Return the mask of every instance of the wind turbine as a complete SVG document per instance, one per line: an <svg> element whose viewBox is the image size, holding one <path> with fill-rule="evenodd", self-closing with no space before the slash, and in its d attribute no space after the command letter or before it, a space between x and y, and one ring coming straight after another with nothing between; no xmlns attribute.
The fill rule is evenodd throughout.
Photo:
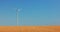
<svg viewBox="0 0 60 32"><path fill-rule="evenodd" d="M22 10L17 8L16 11L16 23L18 27L19 23L18 24L19 20L19 12Z"/></svg>

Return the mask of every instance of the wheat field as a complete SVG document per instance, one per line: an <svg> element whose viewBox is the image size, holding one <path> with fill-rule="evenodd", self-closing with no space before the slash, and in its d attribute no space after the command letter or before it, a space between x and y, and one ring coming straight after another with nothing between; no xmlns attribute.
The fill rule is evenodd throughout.
<svg viewBox="0 0 60 32"><path fill-rule="evenodd" d="M0 32L60 32L60 26L0 26Z"/></svg>

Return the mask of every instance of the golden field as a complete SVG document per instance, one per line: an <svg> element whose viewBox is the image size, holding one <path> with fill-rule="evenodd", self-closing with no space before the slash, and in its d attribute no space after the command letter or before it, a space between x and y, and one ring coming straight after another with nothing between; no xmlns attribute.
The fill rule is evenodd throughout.
<svg viewBox="0 0 60 32"><path fill-rule="evenodd" d="M0 26L0 32L60 32L60 26Z"/></svg>

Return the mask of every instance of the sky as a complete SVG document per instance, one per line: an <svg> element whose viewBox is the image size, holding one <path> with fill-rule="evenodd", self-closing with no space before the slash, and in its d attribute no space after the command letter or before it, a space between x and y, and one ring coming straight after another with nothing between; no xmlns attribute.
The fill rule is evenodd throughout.
<svg viewBox="0 0 60 32"><path fill-rule="evenodd" d="M50 26L50 25L60 25L60 0L0 0L0 26L16 26L16 8L18 8L21 9L21 11L19 11L19 14L18 14L19 16L18 16L19 19L18 20L19 20L19 23L18 24L19 24L19 26L46 26L46 25L49 25ZM22 9L21 8L22 8Z"/></svg>

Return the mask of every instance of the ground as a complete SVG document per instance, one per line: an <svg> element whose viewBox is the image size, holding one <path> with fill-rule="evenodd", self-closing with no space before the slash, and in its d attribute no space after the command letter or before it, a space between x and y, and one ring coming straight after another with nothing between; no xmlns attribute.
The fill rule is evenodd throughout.
<svg viewBox="0 0 60 32"><path fill-rule="evenodd" d="M0 26L0 32L60 32L60 26Z"/></svg>

